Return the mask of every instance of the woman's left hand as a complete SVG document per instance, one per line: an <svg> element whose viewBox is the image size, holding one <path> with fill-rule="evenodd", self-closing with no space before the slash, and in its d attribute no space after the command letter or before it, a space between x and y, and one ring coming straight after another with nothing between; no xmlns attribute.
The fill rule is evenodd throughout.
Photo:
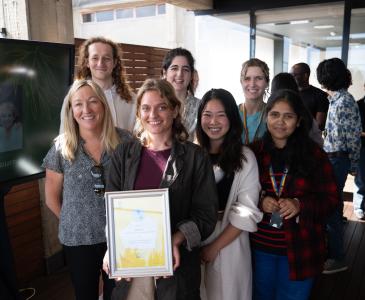
<svg viewBox="0 0 365 300"><path fill-rule="evenodd" d="M280 198L278 202L280 207L280 210L279 210L281 217L285 219L289 219L297 215L300 211L300 204L298 199L284 198Z"/></svg>
<svg viewBox="0 0 365 300"><path fill-rule="evenodd" d="M217 256L219 252L219 248L215 247L214 243L211 243L201 248L201 252L200 255L202 262L207 263L213 262Z"/></svg>

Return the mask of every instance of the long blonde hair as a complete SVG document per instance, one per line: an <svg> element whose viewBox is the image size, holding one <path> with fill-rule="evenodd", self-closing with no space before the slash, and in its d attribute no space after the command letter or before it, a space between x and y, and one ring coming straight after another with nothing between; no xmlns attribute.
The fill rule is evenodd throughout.
<svg viewBox="0 0 365 300"><path fill-rule="evenodd" d="M172 130L173 138L181 142L185 142L188 138L188 134L187 131L182 123L181 109L182 105L180 101L176 95L173 87L170 83L163 79L147 79L143 84L139 90L137 96L137 136L141 141L145 145L149 143L147 134L141 124L140 115L141 100L144 94L149 91L155 91L159 92L161 96L166 102L166 103L171 110L175 110L176 108L177 114L172 125Z"/></svg>
<svg viewBox="0 0 365 300"><path fill-rule="evenodd" d="M60 134L55 140L56 147L60 147L62 156L67 160L72 161L75 159L75 155L80 139L78 123L74 120L71 102L74 95L79 89L85 86L89 86L93 91L102 104L104 109L104 115L102 125L101 142L104 149L109 153L115 149L120 142L120 139L114 126L112 116L103 91L96 83L90 80L83 79L74 81L67 94L64 100L63 121L63 134Z"/></svg>

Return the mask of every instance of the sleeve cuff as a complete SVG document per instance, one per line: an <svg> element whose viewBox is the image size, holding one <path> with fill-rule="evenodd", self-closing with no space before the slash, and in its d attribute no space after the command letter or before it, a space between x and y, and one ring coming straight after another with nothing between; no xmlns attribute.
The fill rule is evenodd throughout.
<svg viewBox="0 0 365 300"><path fill-rule="evenodd" d="M178 225L178 229L182 232L186 239L186 246L187 250L191 251L194 248L200 245L201 240L201 236L198 228L196 224L192 221L189 221L181 223Z"/></svg>

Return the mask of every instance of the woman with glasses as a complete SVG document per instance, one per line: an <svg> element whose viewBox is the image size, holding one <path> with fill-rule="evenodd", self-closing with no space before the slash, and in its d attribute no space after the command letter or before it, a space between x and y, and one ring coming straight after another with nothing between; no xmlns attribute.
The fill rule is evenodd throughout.
<svg viewBox="0 0 365 300"><path fill-rule="evenodd" d="M265 111L265 115L268 131L264 134L263 139L252 144L252 148L256 156L259 168L260 181L262 192L259 207L264 213L263 219L258 225L258 231L251 234L251 244L253 251L253 300L276 299L290 299L303 300L309 297L314 278L322 272L326 253L325 240L325 221L338 204L338 196L334 174L330 163L325 152L308 136L308 132L310 120L307 116L306 109L299 95L291 90L278 90L269 97Z"/></svg>
<svg viewBox="0 0 365 300"><path fill-rule="evenodd" d="M173 87L177 97L183 105L182 108L182 121L189 135L189 140L193 142L195 135L195 130L197 122L196 117L200 101L201 100L193 96L198 82L198 75L194 67L195 61L191 53L187 49L181 48L176 48L169 51L165 56L162 63L162 72L163 78L167 80Z"/></svg>
<svg viewBox="0 0 365 300"><path fill-rule="evenodd" d="M72 282L77 300L83 300L98 299L99 277L102 267L102 261L107 247L106 243L105 228L106 223L104 197L104 177L105 169L109 163L111 153L121 142L132 138L128 132L114 127L112 117L104 93L97 84L89 80L79 80L74 82L64 100L66 104L63 113L64 126L63 131L55 140L54 144L44 159L43 166L46 170L45 192L46 204L59 219L59 239L63 246L70 270ZM114 282L108 279L104 272L104 299L110 299L110 289Z"/></svg>
<svg viewBox="0 0 365 300"><path fill-rule="evenodd" d="M235 100L229 92L223 89L212 89L203 96L198 112L197 137L199 143L209 155L212 163L219 197L219 220L216 225L214 233L205 241L201 251L201 258L205 265L202 290L202 299L205 291L207 300L252 300L252 278L251 255L248 232L257 231L257 223L262 219L262 214L257 207L260 189L257 163L253 152L248 148L242 145L241 136L243 127Z"/></svg>
<svg viewBox="0 0 365 300"><path fill-rule="evenodd" d="M173 86L165 80L148 79L144 82L137 95L137 119L140 125L137 136L138 140L119 145L112 157L110 168L107 177L107 191L134 190L165 188L169 188L171 232L174 275L168 278L134 278L129 282L122 280L118 289L119 293L128 294L128 299L154 299L155 292L158 300L191 299L200 299L200 265L199 248L201 241L207 238L213 231L217 218L217 197L214 179L213 171L208 157L200 147L187 141L187 132L182 123L180 111L181 103L175 94ZM104 270L108 269L107 254L105 258ZM115 299L125 299L118 295Z"/></svg>
<svg viewBox="0 0 365 300"><path fill-rule="evenodd" d="M242 67L240 80L244 95L245 101L239 105L240 114L242 119L243 125L242 141L244 144L248 144L262 137L267 128L263 116L264 109L265 107L264 98L267 92L270 80L269 75L269 69L266 63L256 58L253 58L243 63Z"/></svg>

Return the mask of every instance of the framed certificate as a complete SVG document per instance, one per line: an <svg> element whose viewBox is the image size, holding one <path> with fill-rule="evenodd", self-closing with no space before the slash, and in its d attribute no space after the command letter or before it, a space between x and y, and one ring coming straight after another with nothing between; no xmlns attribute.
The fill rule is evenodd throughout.
<svg viewBox="0 0 365 300"><path fill-rule="evenodd" d="M106 205L107 225L110 278L121 277L169 276L173 274L171 238L168 189L156 189L152 190L143 190L116 192L105 192Z"/></svg>

